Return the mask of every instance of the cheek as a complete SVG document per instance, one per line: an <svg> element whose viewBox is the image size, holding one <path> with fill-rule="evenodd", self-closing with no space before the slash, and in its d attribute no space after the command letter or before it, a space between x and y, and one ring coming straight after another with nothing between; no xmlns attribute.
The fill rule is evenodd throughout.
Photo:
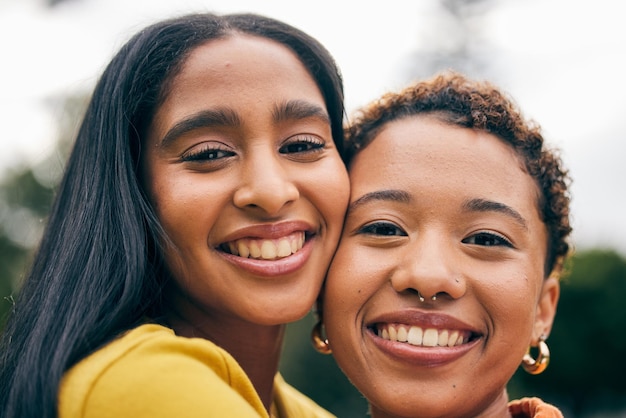
<svg viewBox="0 0 626 418"><path fill-rule="evenodd" d="M321 209L320 210L327 213L335 219L335 222L339 221L343 226L343 219L348 205L350 189L349 179L345 168L338 156L336 160L328 163L323 169L319 171L319 175L315 177L315 181L307 180L307 188L310 194Z"/></svg>
<svg viewBox="0 0 626 418"><path fill-rule="evenodd" d="M383 261L379 256L372 256L366 249L353 244L348 237L340 246L332 262L326 282L326 297L331 313L337 312L336 321L345 321L349 316L352 321L364 305L381 287L385 280Z"/></svg>
<svg viewBox="0 0 626 418"><path fill-rule="evenodd" d="M327 318L330 315L334 316L335 312L340 310L344 311L348 310L348 306L353 297L348 293L353 291L355 287L354 282L348 278L353 277L351 272L347 271L351 268L345 262L345 258L340 255L340 253L336 253L331 264L326 278L324 290L324 300L328 307L324 309L324 314Z"/></svg>
<svg viewBox="0 0 626 418"><path fill-rule="evenodd" d="M177 230L188 229L194 221L198 222L198 209L203 207L203 197L197 190L189 192L184 185L174 184L163 184L163 187L155 191L153 201L156 213L161 223L169 234L175 233Z"/></svg>
<svg viewBox="0 0 626 418"><path fill-rule="evenodd" d="M324 293L324 305L322 310L327 336L331 344L335 358L340 359L346 356L350 357L352 352L358 345L356 337L359 328L357 316L365 301L364 297L367 292L361 286L362 271L354 267L359 260L351 257L351 252L344 247L335 255L327 276Z"/></svg>
<svg viewBox="0 0 626 418"><path fill-rule="evenodd" d="M324 290L324 299L325 305L323 314L328 319L327 323L337 323L346 318L346 313L353 309L352 304L355 302L352 294L358 286L352 278L359 277L357 273L353 271L350 259L350 251L345 247L340 246L332 261L326 280Z"/></svg>
<svg viewBox="0 0 626 418"><path fill-rule="evenodd" d="M488 310L494 327L495 334L504 336L503 343L507 345L526 345L526 338L520 338L520 336L530 335L533 323L538 294L534 283L535 279L519 273L510 275L505 279L493 283L489 286L484 286L482 294L485 306Z"/></svg>
<svg viewBox="0 0 626 418"><path fill-rule="evenodd" d="M150 189L151 193L150 199L158 219L167 234L176 246L180 248L189 246L194 237L200 237L204 244L207 239L209 230L215 222L219 213L222 209L221 203L227 196L227 184L216 185L199 177L195 178L187 176L164 175L154 179Z"/></svg>

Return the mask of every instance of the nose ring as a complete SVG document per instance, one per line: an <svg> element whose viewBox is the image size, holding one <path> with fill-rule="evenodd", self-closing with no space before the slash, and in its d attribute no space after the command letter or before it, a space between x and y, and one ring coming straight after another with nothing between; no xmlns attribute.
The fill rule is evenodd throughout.
<svg viewBox="0 0 626 418"><path fill-rule="evenodd" d="M418 291L418 295L420 302L425 302L425 299L423 295ZM432 301L436 301L437 297L437 295L435 294L430 298Z"/></svg>

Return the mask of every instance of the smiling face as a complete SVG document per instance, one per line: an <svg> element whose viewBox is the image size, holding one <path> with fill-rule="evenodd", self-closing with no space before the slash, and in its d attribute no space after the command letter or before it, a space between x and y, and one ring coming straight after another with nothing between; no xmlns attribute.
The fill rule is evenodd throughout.
<svg viewBox="0 0 626 418"><path fill-rule="evenodd" d="M337 362L349 378L371 403L374 417L399 416L442 417L506 416L506 384L518 366L529 344L543 332L549 332L558 296L558 282L553 279L544 280L547 234L537 208L537 188L530 176L525 173L511 148L496 137L487 133L444 124L431 116L416 116L389 122L373 141L355 157L350 167L351 199L342 240L327 277L323 309L327 335Z"/></svg>
<svg viewBox="0 0 626 418"><path fill-rule="evenodd" d="M235 321L266 325L282 324L302 318L313 305L339 238L349 192L347 173L334 144L324 100L316 84L303 65L291 51L278 43L256 37L236 35L211 41L193 50L169 87L168 95L155 114L142 155L143 182L160 221L170 241L164 248L166 262L175 282L174 290L165 294L187 322L203 322L208 317L215 326Z"/></svg>

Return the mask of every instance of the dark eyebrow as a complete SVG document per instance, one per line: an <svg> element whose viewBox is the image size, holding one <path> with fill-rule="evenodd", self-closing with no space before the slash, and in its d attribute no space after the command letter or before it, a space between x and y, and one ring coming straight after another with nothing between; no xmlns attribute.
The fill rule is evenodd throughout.
<svg viewBox="0 0 626 418"><path fill-rule="evenodd" d="M316 118L326 123L330 123L330 119L326 110L320 106L301 100L293 100L275 106L272 113L275 121L278 122L289 120L297 120L309 118Z"/></svg>
<svg viewBox="0 0 626 418"><path fill-rule="evenodd" d="M349 205L348 212L350 212L354 210L360 206L372 201L378 200L385 201L399 202L404 203L410 203L411 199L410 195L406 192L401 190L382 190L365 194L357 199Z"/></svg>
<svg viewBox="0 0 626 418"><path fill-rule="evenodd" d="M520 213L508 205L498 202L482 199L471 199L463 203L463 209L470 211L485 212L492 211L504 214L512 218L525 229L527 229L527 223Z"/></svg>
<svg viewBox="0 0 626 418"><path fill-rule="evenodd" d="M241 120L238 114L231 109L223 108L204 110L188 117L176 123L164 136L161 142L161 146L165 146L170 142L184 134L199 128L208 127L234 127L241 126Z"/></svg>

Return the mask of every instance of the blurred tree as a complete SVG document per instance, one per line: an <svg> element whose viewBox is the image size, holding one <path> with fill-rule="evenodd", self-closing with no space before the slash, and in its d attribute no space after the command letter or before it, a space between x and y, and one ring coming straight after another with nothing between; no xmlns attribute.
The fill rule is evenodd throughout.
<svg viewBox="0 0 626 418"><path fill-rule="evenodd" d="M8 238L2 229L0 229L0 329L1 331L6 315L12 307L13 298L12 295L14 288L14 278L20 278L22 266L26 263L26 251Z"/></svg>
<svg viewBox="0 0 626 418"><path fill-rule="evenodd" d="M81 1L79 0L45 0L46 6L52 8L62 3L66 3L70 1Z"/></svg>
<svg viewBox="0 0 626 418"><path fill-rule="evenodd" d="M42 220L48 212L52 193L50 188L38 182L31 168L20 168L8 173L0 185L0 312L0 326L4 323L3 319L12 306L13 296L23 275L34 245L39 239L42 227Z"/></svg>
<svg viewBox="0 0 626 418"><path fill-rule="evenodd" d="M624 360L626 349L626 310L623 305L626 294L626 259L613 250L591 249L574 255L569 264L570 273L563 282L556 320L548 342L551 350L551 361L547 371L538 376L530 376L520 370L515 376L510 389L512 393L540 396L556 403L576 417L590 416L601 411L608 413L626 412L626 386Z"/></svg>
<svg viewBox="0 0 626 418"><path fill-rule="evenodd" d="M50 100L49 107L63 109L59 125L59 133L56 146L48 156L31 166L18 166L5 173L0 185L0 329L12 305L14 293L18 290L19 284L25 273L35 247L40 239L53 196L53 192L60 178L64 162L69 151L79 114L83 112L85 95L78 95L74 97Z"/></svg>
<svg viewBox="0 0 626 418"><path fill-rule="evenodd" d="M429 77L437 71L452 69L474 77L494 79L497 74L493 67L493 51L488 42L483 36L481 28L486 27L482 22L488 12L495 4L494 0L439 0L439 13L435 13L426 20L428 23L423 30L421 45L428 45L414 52L408 61L407 78L411 80Z"/></svg>

